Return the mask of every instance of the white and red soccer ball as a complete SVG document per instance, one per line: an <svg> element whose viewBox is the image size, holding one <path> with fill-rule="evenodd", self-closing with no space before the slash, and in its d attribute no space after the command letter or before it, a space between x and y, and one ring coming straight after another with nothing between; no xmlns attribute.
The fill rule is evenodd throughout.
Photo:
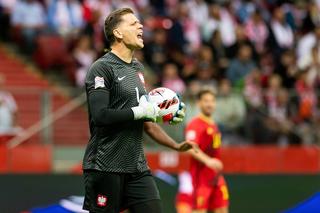
<svg viewBox="0 0 320 213"><path fill-rule="evenodd" d="M154 89L149 92L149 101L157 104L160 109L159 114L159 116L157 120L159 122L167 122L171 120L175 115L179 109L180 107L180 100L177 94L173 91L167 88L163 87L159 87L159 88Z"/></svg>

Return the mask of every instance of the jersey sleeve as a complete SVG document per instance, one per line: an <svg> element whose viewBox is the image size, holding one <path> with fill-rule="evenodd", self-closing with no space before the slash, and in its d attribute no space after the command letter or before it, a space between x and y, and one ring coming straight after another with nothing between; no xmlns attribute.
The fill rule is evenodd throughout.
<svg viewBox="0 0 320 213"><path fill-rule="evenodd" d="M86 87L88 94L95 91L109 91L111 88L113 84L113 80L114 78L112 70L105 64L102 62L98 60L91 66L86 77L86 82L85 80Z"/></svg>
<svg viewBox="0 0 320 213"><path fill-rule="evenodd" d="M111 71L106 67L98 61L93 64L88 73L86 79L86 84L88 105L88 109L91 116L91 119L96 126L103 126L112 124L116 123L129 121L134 119L133 112L131 109L112 109L109 107L110 103L110 90L113 84L113 76Z"/></svg>
<svg viewBox="0 0 320 213"><path fill-rule="evenodd" d="M195 122L193 121L191 121L187 126L185 130L185 139L191 141L196 142L194 143L200 144L200 134L197 128L197 126Z"/></svg>

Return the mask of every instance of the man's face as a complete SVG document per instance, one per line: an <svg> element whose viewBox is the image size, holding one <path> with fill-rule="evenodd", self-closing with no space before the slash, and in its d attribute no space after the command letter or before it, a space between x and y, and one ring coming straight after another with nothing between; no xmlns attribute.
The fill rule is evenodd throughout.
<svg viewBox="0 0 320 213"><path fill-rule="evenodd" d="M140 49L144 47L143 40L143 26L134 14L130 13L129 13L122 16L122 20L118 27L114 30L117 30L119 34L115 35L120 38L125 45L130 49L134 50L135 49Z"/></svg>
<svg viewBox="0 0 320 213"><path fill-rule="evenodd" d="M208 93L204 94L203 94L201 98L198 102L198 105L200 109L201 113L202 113L207 116L211 116L215 109L215 107L216 103L215 98L212 94Z"/></svg>
<svg viewBox="0 0 320 213"><path fill-rule="evenodd" d="M221 95L226 96L230 94L231 90L231 86L229 81L225 80L224 79L221 83L220 87L220 91Z"/></svg>
<svg viewBox="0 0 320 213"><path fill-rule="evenodd" d="M252 53L251 48L247 46L243 46L243 48L242 46L239 53L239 57L240 59L245 61L251 59L252 55Z"/></svg>

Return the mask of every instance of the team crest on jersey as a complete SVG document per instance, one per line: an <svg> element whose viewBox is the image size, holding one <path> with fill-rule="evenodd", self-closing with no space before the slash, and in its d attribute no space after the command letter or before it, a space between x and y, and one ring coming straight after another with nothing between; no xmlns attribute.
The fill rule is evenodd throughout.
<svg viewBox="0 0 320 213"><path fill-rule="evenodd" d="M100 88L101 88L105 87L104 80L104 78L102 77L96 76L94 80L95 80L95 89Z"/></svg>
<svg viewBox="0 0 320 213"><path fill-rule="evenodd" d="M101 207L105 207L107 204L107 197L104 195L100 195L100 193L97 197L97 206Z"/></svg>
<svg viewBox="0 0 320 213"><path fill-rule="evenodd" d="M207 129L207 133L208 135L212 135L213 133L213 128L209 127Z"/></svg>

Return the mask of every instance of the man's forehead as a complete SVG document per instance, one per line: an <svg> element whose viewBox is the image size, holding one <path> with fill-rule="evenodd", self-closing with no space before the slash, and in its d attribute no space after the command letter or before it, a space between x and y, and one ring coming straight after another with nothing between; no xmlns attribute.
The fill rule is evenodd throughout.
<svg viewBox="0 0 320 213"><path fill-rule="evenodd" d="M126 14L122 16L122 20L126 22L136 22L134 21L140 22L138 18L133 14L131 13L127 13L129 14Z"/></svg>

